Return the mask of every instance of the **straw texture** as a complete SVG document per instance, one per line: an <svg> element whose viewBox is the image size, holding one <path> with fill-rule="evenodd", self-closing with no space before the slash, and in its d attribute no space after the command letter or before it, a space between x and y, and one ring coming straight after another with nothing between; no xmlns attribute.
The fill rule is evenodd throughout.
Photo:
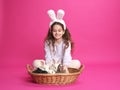
<svg viewBox="0 0 120 90"><path fill-rule="evenodd" d="M50 84L58 85L62 85L69 84L75 82L78 77L81 73L83 71L84 65L80 65L82 66L78 69L71 68L67 69L69 70L69 73L63 73L49 74L34 73L31 71L33 71L33 67L28 64L27 65L27 70L28 72L36 83L41 84L48 84L52 85Z"/></svg>

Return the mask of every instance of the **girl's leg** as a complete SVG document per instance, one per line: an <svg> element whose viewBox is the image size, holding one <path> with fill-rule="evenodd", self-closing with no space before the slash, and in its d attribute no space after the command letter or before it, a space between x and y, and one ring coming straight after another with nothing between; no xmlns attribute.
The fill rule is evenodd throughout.
<svg viewBox="0 0 120 90"><path fill-rule="evenodd" d="M78 60L72 60L70 65L68 67L70 68L74 68L79 69L81 65L80 61Z"/></svg>

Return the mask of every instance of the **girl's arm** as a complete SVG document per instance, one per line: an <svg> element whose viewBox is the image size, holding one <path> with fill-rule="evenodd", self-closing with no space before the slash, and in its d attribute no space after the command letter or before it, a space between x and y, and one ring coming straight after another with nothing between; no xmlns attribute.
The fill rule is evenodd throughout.
<svg viewBox="0 0 120 90"><path fill-rule="evenodd" d="M44 47L45 51L45 56L46 64L50 64L52 60L51 51L50 53L50 48L47 43L46 41L45 44L45 49Z"/></svg>
<svg viewBox="0 0 120 90"><path fill-rule="evenodd" d="M72 58L71 53L71 43L69 43L69 47L66 49L65 50L63 58L63 64L68 66L71 62Z"/></svg>

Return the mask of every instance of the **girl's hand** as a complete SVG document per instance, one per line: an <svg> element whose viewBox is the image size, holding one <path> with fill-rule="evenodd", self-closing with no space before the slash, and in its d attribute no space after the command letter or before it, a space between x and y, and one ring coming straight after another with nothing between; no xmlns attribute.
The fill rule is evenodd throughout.
<svg viewBox="0 0 120 90"><path fill-rule="evenodd" d="M69 73L67 66L65 65L60 64L58 67L58 70L56 71L63 73Z"/></svg>
<svg viewBox="0 0 120 90"><path fill-rule="evenodd" d="M68 68L66 65L63 65L63 72L65 73L69 73Z"/></svg>

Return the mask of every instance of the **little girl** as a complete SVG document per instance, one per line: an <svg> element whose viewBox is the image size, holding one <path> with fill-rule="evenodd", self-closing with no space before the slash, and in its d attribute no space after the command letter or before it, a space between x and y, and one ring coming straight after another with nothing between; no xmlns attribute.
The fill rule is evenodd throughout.
<svg viewBox="0 0 120 90"><path fill-rule="evenodd" d="M45 64L51 66L53 64L63 64L64 67L70 68L74 68L79 69L81 64L79 60L72 60L71 52L73 44L72 42L70 33L66 26L65 21L63 19L64 14L65 14L63 10L58 10L57 15L56 17L54 10L53 12L53 10L49 10L48 13L48 14L52 21L50 23L48 33L46 38L45 39ZM39 67L39 64L44 61L42 60L34 60L33 65L35 67Z"/></svg>

